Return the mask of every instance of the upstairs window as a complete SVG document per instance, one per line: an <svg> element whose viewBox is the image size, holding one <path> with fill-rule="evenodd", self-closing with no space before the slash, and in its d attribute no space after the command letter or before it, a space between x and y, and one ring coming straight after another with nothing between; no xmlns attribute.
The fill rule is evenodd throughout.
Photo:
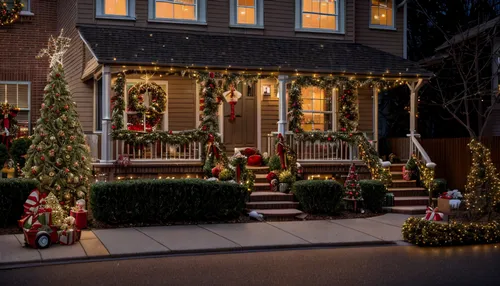
<svg viewBox="0 0 500 286"><path fill-rule="evenodd" d="M296 8L297 12L296 21L296 30L327 32L343 32L343 0L296 0Z"/></svg>
<svg viewBox="0 0 500 286"><path fill-rule="evenodd" d="M231 26L254 27L263 27L263 0L231 0L230 4Z"/></svg>
<svg viewBox="0 0 500 286"><path fill-rule="evenodd" d="M206 0L150 0L150 19L155 20L171 22L202 23L206 23Z"/></svg>
<svg viewBox="0 0 500 286"><path fill-rule="evenodd" d="M96 10L97 17L108 18L135 18L135 0L97 0L96 4L97 12Z"/></svg>
<svg viewBox="0 0 500 286"><path fill-rule="evenodd" d="M377 28L394 28L394 19L395 13L394 4L394 0L371 0L371 9L370 26Z"/></svg>

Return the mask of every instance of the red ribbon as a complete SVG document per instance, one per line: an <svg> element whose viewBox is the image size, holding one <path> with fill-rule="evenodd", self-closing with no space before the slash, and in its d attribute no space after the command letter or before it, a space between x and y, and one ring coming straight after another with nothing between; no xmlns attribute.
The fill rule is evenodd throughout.
<svg viewBox="0 0 500 286"><path fill-rule="evenodd" d="M230 101L229 103L231 107L230 121L235 121L236 118L235 113L235 105L238 103L235 101Z"/></svg>
<svg viewBox="0 0 500 286"><path fill-rule="evenodd" d="M280 134L282 133L278 134L278 140L279 140L277 148L277 152L280 158L281 168L284 170L286 170L285 157L285 150L283 141L284 137Z"/></svg>

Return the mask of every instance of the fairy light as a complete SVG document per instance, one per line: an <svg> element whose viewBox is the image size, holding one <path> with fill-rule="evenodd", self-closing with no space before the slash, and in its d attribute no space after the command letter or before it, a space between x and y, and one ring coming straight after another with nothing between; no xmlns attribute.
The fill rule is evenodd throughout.
<svg viewBox="0 0 500 286"><path fill-rule="evenodd" d="M63 37L63 29L61 29L60 35L56 38L50 36L47 48L42 49L36 58L41 58L47 56L50 60L49 66L51 69L56 67L60 65L62 68L63 64L63 57L66 52L69 48L71 39L67 37Z"/></svg>

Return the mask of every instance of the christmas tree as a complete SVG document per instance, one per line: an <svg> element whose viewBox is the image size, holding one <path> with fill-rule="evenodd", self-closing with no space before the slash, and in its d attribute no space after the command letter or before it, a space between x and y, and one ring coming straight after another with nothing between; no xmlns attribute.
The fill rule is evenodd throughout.
<svg viewBox="0 0 500 286"><path fill-rule="evenodd" d="M358 180L358 175L354 164L353 163L350 167L349 173L347 178L344 184L345 190L345 194L346 198L351 199L360 199L361 197L361 189Z"/></svg>
<svg viewBox="0 0 500 286"><path fill-rule="evenodd" d="M39 56L48 56L50 60L50 72L48 82L44 90L44 97L41 109L41 118L37 120L32 140L32 144L28 151L28 157L23 172L26 177L40 181L41 191L54 193L66 212L73 205L76 197L85 198L89 188L91 174L89 148L86 144L83 131L76 110L76 105L73 101L66 82L62 62L63 56L69 47L70 39L62 36L62 32L57 38L50 37L48 48L42 50Z"/></svg>

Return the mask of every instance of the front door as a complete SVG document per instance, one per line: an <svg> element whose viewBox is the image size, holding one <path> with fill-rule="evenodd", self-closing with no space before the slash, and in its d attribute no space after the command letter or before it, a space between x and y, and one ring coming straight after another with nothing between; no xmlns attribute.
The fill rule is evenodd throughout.
<svg viewBox="0 0 500 286"><path fill-rule="evenodd" d="M231 107L229 103L225 102L223 106L224 114L224 144L229 155L233 154L234 148L249 147L257 147L257 127L256 129L257 100L255 96L255 90L253 87L246 84L239 84L236 89L243 94L241 98L240 98L235 106L235 112L236 118L234 121L230 121Z"/></svg>

